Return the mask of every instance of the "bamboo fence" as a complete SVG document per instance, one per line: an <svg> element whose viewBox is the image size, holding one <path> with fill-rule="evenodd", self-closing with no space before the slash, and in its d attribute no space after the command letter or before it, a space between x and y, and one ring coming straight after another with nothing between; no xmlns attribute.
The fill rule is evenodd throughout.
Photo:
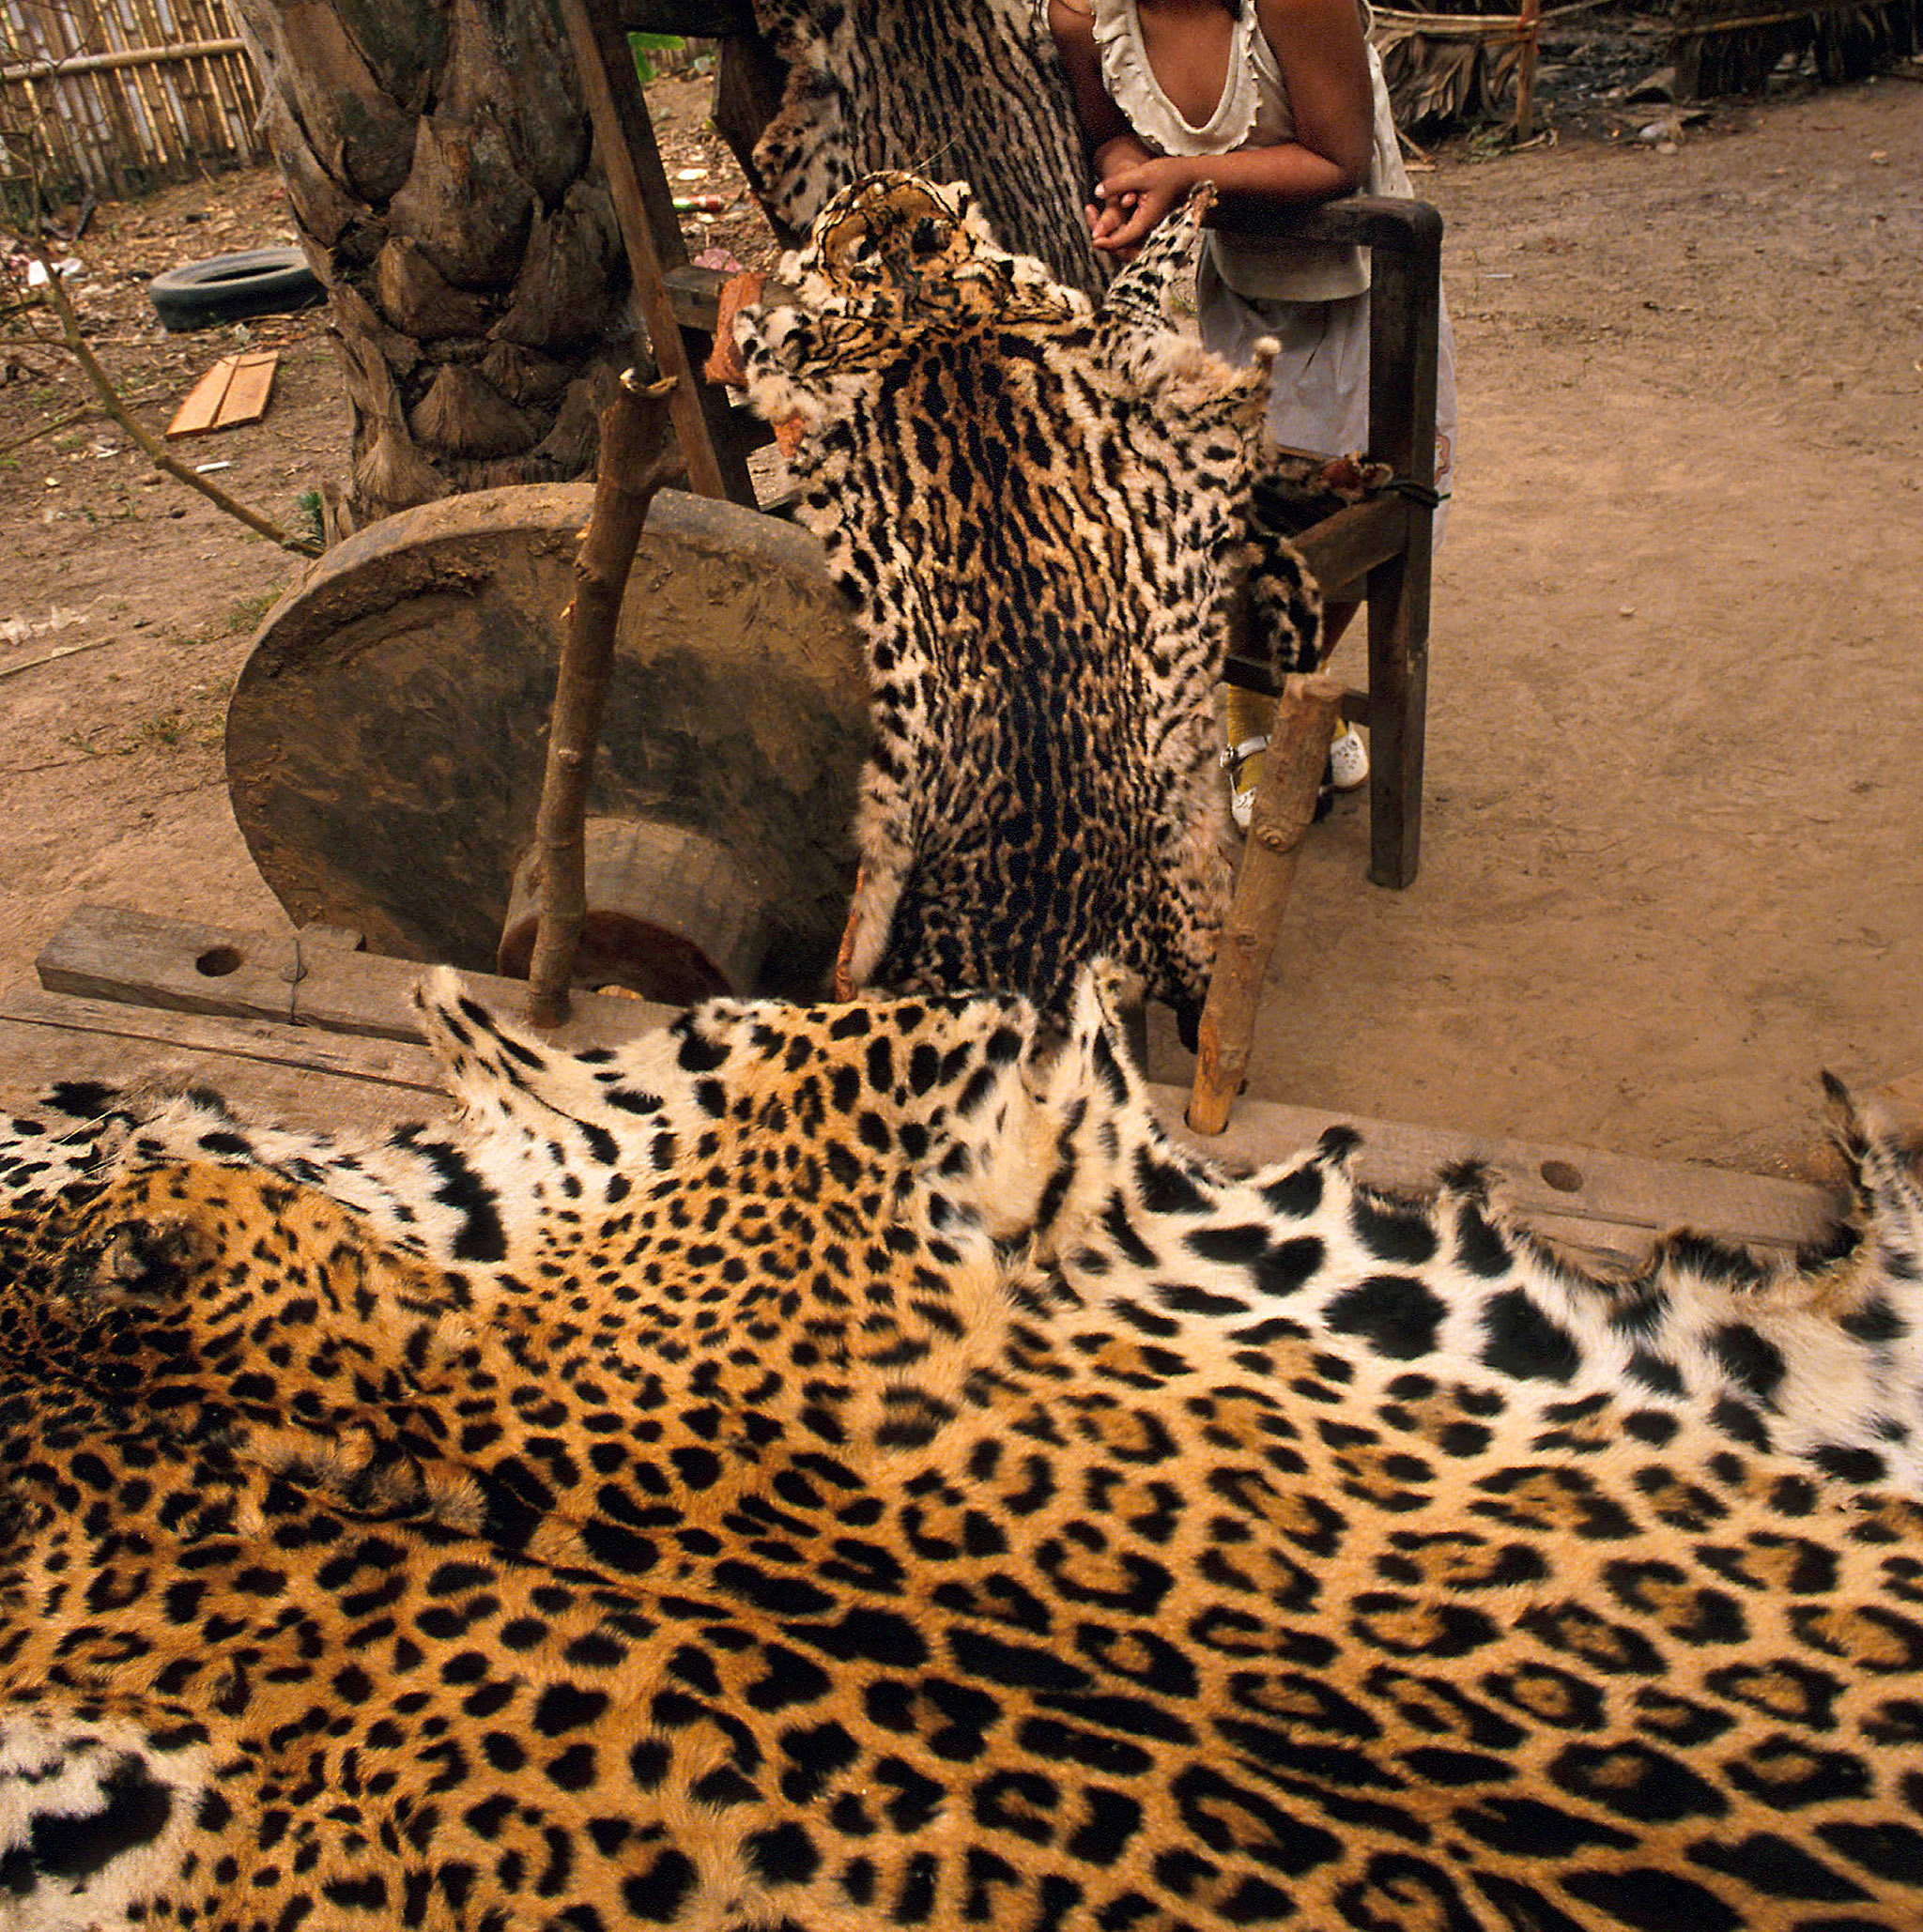
<svg viewBox="0 0 1923 1932"><path fill-rule="evenodd" d="M266 147L255 128L261 97L251 60L225 0L0 0L0 181L18 194L35 179L44 201L126 197L164 181L192 178L215 168L265 159Z"/></svg>

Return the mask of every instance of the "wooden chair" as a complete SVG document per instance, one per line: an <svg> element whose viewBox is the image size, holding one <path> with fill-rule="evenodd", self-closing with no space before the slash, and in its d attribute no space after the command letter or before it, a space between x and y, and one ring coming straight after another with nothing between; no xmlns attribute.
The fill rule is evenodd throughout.
<svg viewBox="0 0 1923 1932"><path fill-rule="evenodd" d="M1367 724L1371 734L1371 880L1395 889L1411 884L1419 867L1428 636L1441 220L1423 202L1353 196L1321 207L1238 218L1237 231L1300 241L1359 244L1372 250L1370 460L1387 467L1392 482L1363 501L1345 508L1296 538L1329 598L1366 602L1369 663L1365 687L1345 693L1344 715ZM628 155L608 158L610 176L630 172L633 188L615 182L623 227L642 289L642 303L664 374L682 357L699 404L677 422L696 490L756 506L746 458L766 429L698 375L712 342L723 273L690 266L642 94L617 32L596 23L608 53L608 76ZM715 34L752 27L745 0L654 0L648 18L678 23L671 30ZM1238 654L1228 666L1229 681L1272 689L1262 666Z"/></svg>
<svg viewBox="0 0 1923 1932"><path fill-rule="evenodd" d="M1397 890L1413 882L1420 860L1433 529L1441 219L1423 202L1354 196L1315 209L1267 213L1259 223L1240 221L1238 232L1368 246L1372 253L1369 462L1386 467L1389 483L1293 537L1330 601L1366 603L1367 687L1346 690L1326 678L1290 678L1283 694L1201 1024L1188 1123L1201 1134L1223 1132L1250 1061L1259 1001L1293 878L1296 852L1311 820L1331 725L1336 713L1370 727L1371 880ZM1228 682L1272 691L1269 667L1237 652L1226 667Z"/></svg>
<svg viewBox="0 0 1923 1932"><path fill-rule="evenodd" d="M1377 197L1353 197L1321 207L1238 220L1235 231L1267 238L1360 244L1372 250L1369 461L1386 468L1391 481L1360 502L1344 508L1294 537L1329 601L1361 601L1366 604L1368 655L1366 687L1343 693L1342 714L1370 728L1371 880L1397 890L1413 882L1419 869L1430 602L1441 218L1424 203ZM1262 690L1274 688L1263 666L1238 654L1228 662L1228 681Z"/></svg>

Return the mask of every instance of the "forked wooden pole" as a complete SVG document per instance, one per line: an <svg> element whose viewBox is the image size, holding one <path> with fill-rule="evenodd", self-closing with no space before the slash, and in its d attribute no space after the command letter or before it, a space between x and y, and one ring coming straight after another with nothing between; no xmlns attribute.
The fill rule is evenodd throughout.
<svg viewBox="0 0 1923 1932"><path fill-rule="evenodd" d="M1244 857L1221 941L1199 1028L1197 1062L1187 1118L1194 1132L1212 1135L1223 1131L1249 1064L1259 999L1293 882L1300 844L1314 820L1316 798L1343 695L1341 683L1322 674L1291 675L1285 682L1254 800Z"/></svg>
<svg viewBox="0 0 1923 1932"><path fill-rule="evenodd" d="M539 1026L557 1026L569 1016L568 988L586 912L585 827L587 799L612 666L616 625L637 547L654 496L685 468L669 422L674 377L643 388L633 383L631 370L602 418L599 468L590 521L576 554L576 592L564 614L564 631L535 838L541 909L530 970L529 1018Z"/></svg>

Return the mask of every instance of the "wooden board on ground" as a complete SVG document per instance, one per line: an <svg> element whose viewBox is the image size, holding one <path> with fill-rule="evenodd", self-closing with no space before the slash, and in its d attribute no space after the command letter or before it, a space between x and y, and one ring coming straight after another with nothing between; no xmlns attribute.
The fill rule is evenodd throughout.
<svg viewBox="0 0 1923 1932"><path fill-rule="evenodd" d="M183 438L261 420L268 406L279 358L278 350L235 353L222 358L201 377L183 403L164 433L168 439Z"/></svg>
<svg viewBox="0 0 1923 1932"><path fill-rule="evenodd" d="M305 1126L368 1127L447 1110L429 1057L412 1025L406 996L423 966L351 950L352 935L317 932L247 935L91 905L79 910L39 956L44 991L0 996L0 1097L16 1104L54 1078L76 1076L129 1082L151 1072L206 1081L241 1107ZM1157 1108L1178 1140L1223 1164L1244 1169L1285 1159L1337 1125L1362 1134L1355 1170L1367 1184L1405 1193L1432 1192L1442 1171L1473 1158L1495 1173L1501 1197L1536 1231L1591 1257L1638 1259L1656 1236L1683 1225L1758 1249L1786 1251L1823 1236L1836 1205L1823 1188L1716 1168L1641 1160L1597 1150L1485 1139L1315 1109L1240 1100L1224 1134L1204 1140L1185 1129L1186 1088L1152 1086ZM622 996L577 994L571 1020L552 1035L558 1047L615 1044L653 1030L672 1017L669 1009ZM473 995L508 1018L525 1011L525 983L466 973Z"/></svg>

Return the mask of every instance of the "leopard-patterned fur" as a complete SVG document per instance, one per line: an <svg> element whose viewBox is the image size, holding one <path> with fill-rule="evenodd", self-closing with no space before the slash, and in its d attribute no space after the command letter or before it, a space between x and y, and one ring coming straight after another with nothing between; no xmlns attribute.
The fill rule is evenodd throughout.
<svg viewBox="0 0 1923 1932"><path fill-rule="evenodd" d="M1623 1280L1591 1279L1511 1225L1467 1171L1425 1206L1381 1199L1350 1181L1345 1141L1242 1179L1173 1149L1119 1051L1108 981L1085 983L1067 1048L1044 1063L1023 1003L715 1004L632 1048L568 1056L489 1018L443 974L423 1001L466 1119L358 1147L249 1127L204 1094L162 1109L69 1088L0 1140L0 1924L13 1932L400 1924L468 1927L1028 1925L1767 1932L1914 1928L1923 1911L1923 1193L1887 1137L1851 1126L1859 1217L1824 1255L1773 1267L1679 1236Z"/></svg>
<svg viewBox="0 0 1923 1932"><path fill-rule="evenodd" d="M995 249L966 191L884 175L840 195L817 221L793 306L743 309L734 328L756 403L769 418L809 426L793 466L803 492L798 516L823 540L831 570L854 599L870 661L876 737L855 829L863 866L851 923L850 982L906 991L1018 990L1064 1020L1079 965L1107 955L1141 975L1149 991L1192 1016L1205 995L1229 883L1211 698L1251 560L1250 505L1268 364L1235 372L1170 326L1163 297L1194 246L1193 223L1171 220L1114 284L1099 313L1032 261ZM1263 606L1287 610L1272 636L1285 667L1314 661L1320 599L1298 554L1275 539Z"/></svg>
<svg viewBox="0 0 1923 1932"><path fill-rule="evenodd" d="M764 204L789 236L803 237L830 200L858 179L883 170L905 170L976 182L992 229L1009 247L1045 262L1054 278L1094 297L1107 279L1083 217L1088 171L1073 107L1051 38L1038 28L1030 0L944 0L940 6L903 5L903 0L756 0L757 19L773 53L787 70L784 101L756 144L754 169Z"/></svg>

